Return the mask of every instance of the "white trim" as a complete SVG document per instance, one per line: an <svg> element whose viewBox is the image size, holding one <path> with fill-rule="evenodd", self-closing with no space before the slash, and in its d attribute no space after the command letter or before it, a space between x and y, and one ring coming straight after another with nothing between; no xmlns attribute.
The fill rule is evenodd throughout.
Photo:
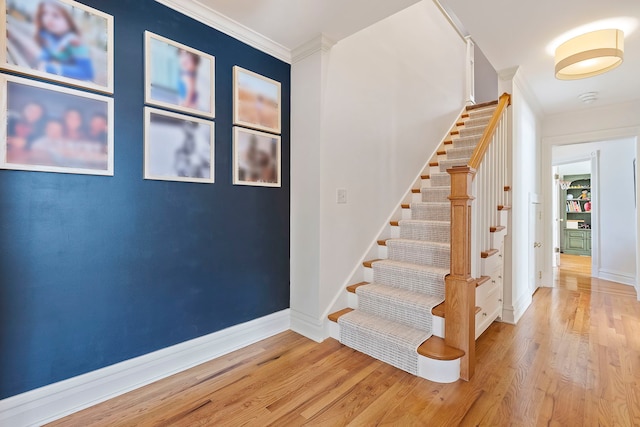
<svg viewBox="0 0 640 427"><path fill-rule="evenodd" d="M327 52L337 43L323 34L318 35L318 36L299 46L292 51L292 63L298 62L318 52Z"/></svg>
<svg viewBox="0 0 640 427"><path fill-rule="evenodd" d="M307 314L291 309L291 324L289 329L317 342L321 342L329 336L328 332L325 328L325 322L307 315Z"/></svg>
<svg viewBox="0 0 640 427"><path fill-rule="evenodd" d="M598 278L605 280L611 281L635 287L635 276L622 272L604 269L600 269L598 272Z"/></svg>
<svg viewBox="0 0 640 427"><path fill-rule="evenodd" d="M516 302L513 306L504 306L503 311L502 322L516 325L526 310L532 303L532 296L528 292L524 292Z"/></svg>
<svg viewBox="0 0 640 427"><path fill-rule="evenodd" d="M16 427L42 425L156 381L290 329L290 310L286 309L281 311L201 337L194 339L59 382L17 395L0 401L0 425Z"/></svg>
<svg viewBox="0 0 640 427"><path fill-rule="evenodd" d="M185 1L181 0L154 0L157 2L199 21L240 41L287 63L291 63L291 50L280 44L264 36L242 24L204 5L198 0Z"/></svg>

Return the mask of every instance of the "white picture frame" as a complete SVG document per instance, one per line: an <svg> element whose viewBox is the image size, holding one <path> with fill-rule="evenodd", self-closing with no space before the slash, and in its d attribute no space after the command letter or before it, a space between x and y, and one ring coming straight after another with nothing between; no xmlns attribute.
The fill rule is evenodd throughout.
<svg viewBox="0 0 640 427"><path fill-rule="evenodd" d="M114 25L112 16L72 0L50 0L45 3L40 0L0 0L0 68L5 70L104 93L113 94L114 86ZM47 12L62 18L63 23L49 31L42 21ZM61 36L54 31L66 31Z"/></svg>
<svg viewBox="0 0 640 427"><path fill-rule="evenodd" d="M145 132L144 139L144 179L153 180L199 183L215 183L215 122L196 117L151 107L144 107L144 114Z"/></svg>
<svg viewBox="0 0 640 427"><path fill-rule="evenodd" d="M282 113L281 83L279 82L238 66L233 66L233 124L272 133L280 134Z"/></svg>
<svg viewBox="0 0 640 427"><path fill-rule="evenodd" d="M0 169L113 176L114 172L114 102L112 98L93 93L9 75L0 75L0 85L2 89L0 113Z"/></svg>
<svg viewBox="0 0 640 427"><path fill-rule="evenodd" d="M281 176L282 172L281 151L281 136L256 130L235 126L233 142L233 185L272 187L281 187L282 183Z"/></svg>
<svg viewBox="0 0 640 427"><path fill-rule="evenodd" d="M215 57L211 55L145 30L145 103L184 113L211 118L215 118Z"/></svg>

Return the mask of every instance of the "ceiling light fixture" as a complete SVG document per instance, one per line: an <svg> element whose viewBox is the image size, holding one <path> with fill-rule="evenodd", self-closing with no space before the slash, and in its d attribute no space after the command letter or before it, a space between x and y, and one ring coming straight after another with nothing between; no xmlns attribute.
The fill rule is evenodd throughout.
<svg viewBox="0 0 640 427"><path fill-rule="evenodd" d="M604 29L583 34L566 41L557 47L555 54L555 73L557 78L561 80L575 80L595 76L614 69L622 63L624 54L624 33L617 29Z"/></svg>

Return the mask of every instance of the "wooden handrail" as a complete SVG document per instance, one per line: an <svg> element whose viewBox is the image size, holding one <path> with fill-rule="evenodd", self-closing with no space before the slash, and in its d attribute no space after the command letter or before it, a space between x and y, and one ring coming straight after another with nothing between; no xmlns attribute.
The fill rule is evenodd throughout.
<svg viewBox="0 0 640 427"><path fill-rule="evenodd" d="M485 154L488 149L494 134L504 111L511 103L511 95L505 92L499 99L498 105L493 115L473 153L468 164L473 169L477 170L479 167Z"/></svg>

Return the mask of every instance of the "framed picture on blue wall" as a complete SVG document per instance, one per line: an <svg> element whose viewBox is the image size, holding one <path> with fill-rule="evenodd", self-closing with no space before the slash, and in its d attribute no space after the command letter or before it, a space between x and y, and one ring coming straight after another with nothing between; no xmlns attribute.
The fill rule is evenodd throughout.
<svg viewBox="0 0 640 427"><path fill-rule="evenodd" d="M113 129L113 98L92 93L8 75L0 75L0 86L2 90L2 104L0 112L0 168L7 169L99 175L113 175L114 166Z"/></svg>
<svg viewBox="0 0 640 427"><path fill-rule="evenodd" d="M71 0L0 0L0 68L41 78L107 93L113 93L113 17L100 11Z"/></svg>
<svg viewBox="0 0 640 427"><path fill-rule="evenodd" d="M213 118L215 114L215 57L153 33L145 31L145 103L155 105L181 112Z"/></svg>
<svg viewBox="0 0 640 427"><path fill-rule="evenodd" d="M205 183L214 183L214 123L203 119L149 107L145 107L145 134L144 179L156 180Z"/></svg>
<svg viewBox="0 0 640 427"><path fill-rule="evenodd" d="M234 127L234 135L233 142L234 150L233 185L239 185L274 187L281 187L281 138L277 135L239 127Z"/></svg>
<svg viewBox="0 0 640 427"><path fill-rule="evenodd" d="M234 106L233 123L239 125L277 134L281 134L281 83L235 65L233 71L234 95L233 102Z"/></svg>

